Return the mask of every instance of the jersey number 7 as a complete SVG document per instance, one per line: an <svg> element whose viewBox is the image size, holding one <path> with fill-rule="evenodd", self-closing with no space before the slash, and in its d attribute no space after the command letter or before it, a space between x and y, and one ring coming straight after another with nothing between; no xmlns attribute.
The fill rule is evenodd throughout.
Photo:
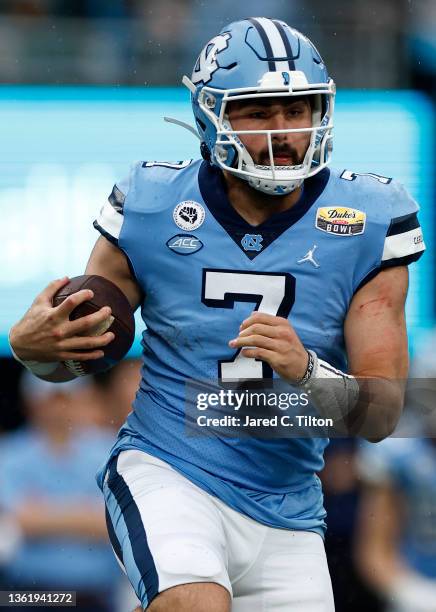
<svg viewBox="0 0 436 612"><path fill-rule="evenodd" d="M260 312L287 318L295 301L295 277L288 273L276 273L248 272L229 270L203 269L202 301L207 307L233 309L236 302L250 302L255 304L255 309ZM259 360L243 356L240 348L230 360L222 360L218 362L218 377L222 381L272 378L272 370L269 365Z"/></svg>

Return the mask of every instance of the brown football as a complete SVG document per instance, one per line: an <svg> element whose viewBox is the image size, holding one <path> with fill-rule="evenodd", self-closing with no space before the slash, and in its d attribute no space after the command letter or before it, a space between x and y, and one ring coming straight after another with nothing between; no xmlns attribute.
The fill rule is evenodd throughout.
<svg viewBox="0 0 436 612"><path fill-rule="evenodd" d="M97 311L104 306L109 306L112 311L111 315L113 319L110 326L94 330L94 335L99 335L107 331L113 332L115 336L114 340L101 349L105 352L104 358L86 361L70 360L64 363L70 371L77 375L83 375L101 372L110 368L122 359L130 348L134 340L135 328L134 313L125 295L114 283L103 277L96 275L82 275L73 278L57 292L53 299L53 306L58 306L70 295L82 289L91 289L95 295L91 299L84 302L75 308L70 315L70 320L74 320Z"/></svg>

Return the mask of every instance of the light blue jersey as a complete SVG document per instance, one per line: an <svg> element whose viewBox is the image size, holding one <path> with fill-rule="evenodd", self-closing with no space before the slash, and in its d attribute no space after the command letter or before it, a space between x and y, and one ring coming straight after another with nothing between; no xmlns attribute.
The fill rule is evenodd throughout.
<svg viewBox="0 0 436 612"><path fill-rule="evenodd" d="M189 379L246 378L271 378L272 372L265 363L244 357L228 346L228 341L237 336L241 322L255 309L288 318L305 346L339 369L347 370L343 325L353 294L382 268L414 262L424 250L417 214L418 207L399 183L383 177L325 170L305 181L301 198L290 210L275 214L259 226L250 226L228 202L222 172L203 160L174 164L141 162L134 165L128 178L115 186L94 226L126 254L135 278L146 296L141 310L144 322L142 379L132 412L120 433L111 455L130 448L141 449L166 461L206 491L214 494L230 506L262 523L277 527L321 532L325 529L321 486L316 473L322 469L326 439L240 439L185 436L184 426L185 381ZM105 470L98 477L101 487Z"/></svg>

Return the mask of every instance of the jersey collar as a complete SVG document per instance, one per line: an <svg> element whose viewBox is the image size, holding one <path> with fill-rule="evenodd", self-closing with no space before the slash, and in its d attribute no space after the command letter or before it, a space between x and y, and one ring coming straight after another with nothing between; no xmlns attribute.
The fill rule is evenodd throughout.
<svg viewBox="0 0 436 612"><path fill-rule="evenodd" d="M203 160L199 170L199 186L202 197L209 210L217 221L247 256L251 260L262 252L277 238L285 231L302 218L325 189L330 175L330 171L327 167L314 176L305 180L302 193L297 203L290 209L282 212L276 213L264 222L256 226L251 225L239 215L228 199L225 181L222 171L208 162Z"/></svg>

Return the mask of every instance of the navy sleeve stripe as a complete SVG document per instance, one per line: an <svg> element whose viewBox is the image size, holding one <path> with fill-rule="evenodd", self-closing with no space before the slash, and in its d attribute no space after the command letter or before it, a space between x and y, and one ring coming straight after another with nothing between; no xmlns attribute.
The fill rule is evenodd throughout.
<svg viewBox="0 0 436 612"><path fill-rule="evenodd" d="M413 213L392 219L390 226L387 233L387 237L404 233L419 227L419 221L416 213Z"/></svg>
<svg viewBox="0 0 436 612"><path fill-rule="evenodd" d="M106 230L99 225L98 221L94 221L93 224L94 228L98 230L106 239L119 248L125 256L131 274L133 279L135 280L138 285L140 284L137 278L136 273L131 260L129 256L125 250L120 245L117 239L106 231Z"/></svg>
<svg viewBox="0 0 436 612"><path fill-rule="evenodd" d="M118 239L113 236L110 234L95 220L93 223L94 228L98 230L101 234L113 244L117 246L118 246Z"/></svg>
<svg viewBox="0 0 436 612"><path fill-rule="evenodd" d="M108 199L110 203L113 207L118 213L123 214L123 210L125 199L126 197L116 185L114 185L113 189Z"/></svg>
<svg viewBox="0 0 436 612"><path fill-rule="evenodd" d="M98 226L102 228L106 232L112 236L113 238L118 239L120 234L124 219L124 215L119 212L108 202L106 202L101 209L97 221Z"/></svg>

